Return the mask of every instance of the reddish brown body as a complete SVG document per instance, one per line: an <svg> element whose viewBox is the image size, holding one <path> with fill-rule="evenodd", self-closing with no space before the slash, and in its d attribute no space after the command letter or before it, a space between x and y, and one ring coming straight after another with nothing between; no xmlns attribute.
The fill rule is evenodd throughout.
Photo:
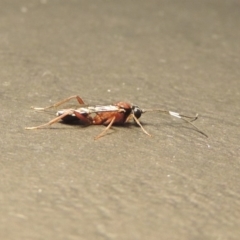
<svg viewBox="0 0 240 240"><path fill-rule="evenodd" d="M123 111L115 112L107 112L97 113L95 117L92 120L92 124L97 125L108 125L112 120L114 118L113 124L124 124L127 120L129 116L131 113L131 105L128 103L124 102L120 102L116 104L113 104L118 107L119 107L120 110L123 109Z"/></svg>
<svg viewBox="0 0 240 240"><path fill-rule="evenodd" d="M99 135L94 138L97 139L104 135L107 131L114 124L123 124L127 122L132 119L139 125L144 133L151 136L143 127L138 119L140 118L143 113L156 111L164 113L170 115L174 117L179 118L190 124L199 132L207 137L205 133L199 130L192 122L198 118L198 115L191 117L174 112L165 110L158 109L154 109L142 110L138 106L130 104L126 102L119 102L113 105L99 105L94 107L92 106L87 106L79 96L71 96L71 97L64 99L61 101L50 106L43 108L33 108L36 110L44 110L52 108L57 107L75 98L77 100L81 107L77 109L64 109L57 112L57 117L46 123L35 127L28 127L25 129L37 129L49 126L61 120L65 122L70 122L79 119L82 123L90 125L108 125ZM95 114L93 117L90 115Z"/></svg>
<svg viewBox="0 0 240 240"><path fill-rule="evenodd" d="M107 127L104 131L95 138L96 139L100 137L113 125L118 125L116 124L122 125L128 121L133 113L133 108L135 109L135 105L134 108L130 103L124 102L119 102L111 106L116 106L116 110L112 111L106 111L90 113L84 112L86 113L81 113L78 109L65 112L65 113L54 120L53 120L51 124L61 119L65 122L65 118L69 119L69 118L73 113L75 120L76 118L80 120L84 123L90 125L106 125ZM78 96L77 99L80 104L84 104L84 102ZM135 118L135 121L138 121L134 115L133 118ZM95 114L94 118L93 116L92 118L91 114ZM138 124L140 124L139 121Z"/></svg>

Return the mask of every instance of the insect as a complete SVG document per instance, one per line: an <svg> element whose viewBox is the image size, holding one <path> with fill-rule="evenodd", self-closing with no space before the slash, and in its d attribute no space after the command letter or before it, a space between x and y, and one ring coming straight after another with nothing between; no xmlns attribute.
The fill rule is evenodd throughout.
<svg viewBox="0 0 240 240"><path fill-rule="evenodd" d="M139 120L142 114L148 112L159 112L170 115L177 118L181 119L187 123L191 124L197 131L207 137L209 137L192 123L194 121L198 119L198 113L196 116L192 117L180 114L176 112L169 111L160 109L141 109L136 105L132 105L126 102L119 102L115 104L111 105L103 105L89 106L85 104L83 100L79 96L75 95L67 98L50 106L43 108L32 108L38 111L43 111L49 109L58 107L63 104L75 98L81 106L78 108L74 108L64 109L57 111L56 115L57 117L46 123L38 126L24 128L30 130L43 128L49 126L62 120L64 122L71 122L75 120L80 120L83 124L92 125L105 125L106 127L101 133L94 138L95 140L105 135L112 125L123 125L133 119L137 125L139 125L143 132L148 135L151 136L143 127Z"/></svg>

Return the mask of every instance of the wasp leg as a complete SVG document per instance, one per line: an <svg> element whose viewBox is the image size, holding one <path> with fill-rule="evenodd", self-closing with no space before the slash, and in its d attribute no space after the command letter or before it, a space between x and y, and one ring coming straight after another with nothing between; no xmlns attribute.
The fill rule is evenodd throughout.
<svg viewBox="0 0 240 240"><path fill-rule="evenodd" d="M132 117L133 119L132 115L134 114L130 114L125 121L126 124L128 122L131 121Z"/></svg>
<svg viewBox="0 0 240 240"><path fill-rule="evenodd" d="M24 129L30 130L43 128L51 125L59 121L68 115L69 115L73 114L75 110L70 110L66 112L60 116L57 117L53 119L47 123L34 127L27 127Z"/></svg>
<svg viewBox="0 0 240 240"><path fill-rule="evenodd" d="M98 135L93 139L96 140L105 135L108 130L110 129L113 124L115 120L115 117L113 117L111 121L105 129Z"/></svg>
<svg viewBox="0 0 240 240"><path fill-rule="evenodd" d="M140 122L134 115L133 113L132 116L136 122L141 128L144 133L151 137L151 136L143 127Z"/></svg>
<svg viewBox="0 0 240 240"><path fill-rule="evenodd" d="M83 100L77 95L73 96L72 96L62 100L52 105L48 106L44 108L32 107L33 109L38 110L44 110L52 108L55 108L75 98L76 98L78 102L80 105L84 105L85 104Z"/></svg>

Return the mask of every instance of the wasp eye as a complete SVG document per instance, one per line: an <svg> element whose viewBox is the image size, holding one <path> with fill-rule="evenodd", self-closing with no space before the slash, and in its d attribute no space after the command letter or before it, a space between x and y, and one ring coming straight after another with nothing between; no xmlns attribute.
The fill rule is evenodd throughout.
<svg viewBox="0 0 240 240"><path fill-rule="evenodd" d="M141 117L142 111L138 106L132 106L132 110L134 115L137 119Z"/></svg>

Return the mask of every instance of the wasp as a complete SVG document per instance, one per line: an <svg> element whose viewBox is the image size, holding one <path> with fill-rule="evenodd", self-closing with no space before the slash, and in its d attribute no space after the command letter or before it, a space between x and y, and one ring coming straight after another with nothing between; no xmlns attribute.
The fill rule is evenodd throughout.
<svg viewBox="0 0 240 240"><path fill-rule="evenodd" d="M144 128L140 122L139 119L143 113L150 112L159 112L170 115L177 118L181 119L187 123L192 125L197 131L207 137L209 137L192 123L192 122L198 119L198 113L193 117L188 116L180 114L176 112L159 109L140 109L137 105L133 105L127 102L118 102L114 104L110 105L102 105L90 106L84 103L84 101L78 95L74 95L52 105L44 108L32 107L35 110L40 111L44 111L52 108L56 108L65 103L75 98L81 106L78 108L74 108L64 109L57 111L55 118L44 124L38 126L32 127L26 127L25 129L31 130L36 129L40 129L49 126L58 122L61 120L66 123L70 123L76 120L80 120L82 124L91 125L105 125L106 127L103 131L94 138L95 140L105 135L108 130L114 125L123 125L133 119L137 125L141 128L143 132L149 136L151 136Z"/></svg>

